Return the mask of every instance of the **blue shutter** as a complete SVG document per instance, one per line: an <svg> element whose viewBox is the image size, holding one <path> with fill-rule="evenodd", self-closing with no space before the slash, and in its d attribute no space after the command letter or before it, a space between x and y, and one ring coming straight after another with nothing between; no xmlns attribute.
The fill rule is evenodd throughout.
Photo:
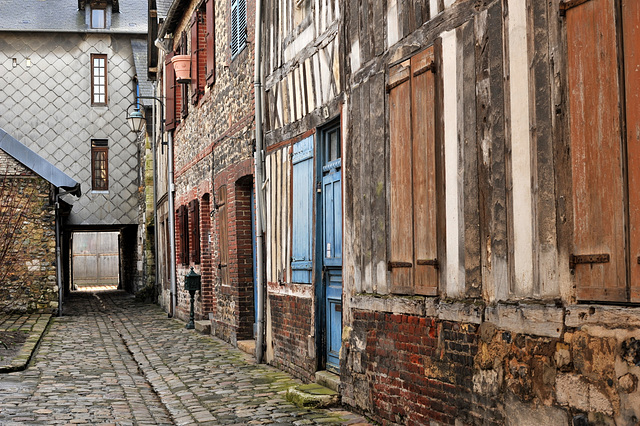
<svg viewBox="0 0 640 426"><path fill-rule="evenodd" d="M246 4L246 0L232 0L231 5L231 37L230 44L232 57L234 57L243 50L246 44L247 34L247 23Z"/></svg>
<svg viewBox="0 0 640 426"><path fill-rule="evenodd" d="M292 196L293 200L292 215L292 260L291 264L292 272L292 281L298 283L311 283L312 269L312 232L313 186L313 136L294 144L292 161L293 167L293 189Z"/></svg>

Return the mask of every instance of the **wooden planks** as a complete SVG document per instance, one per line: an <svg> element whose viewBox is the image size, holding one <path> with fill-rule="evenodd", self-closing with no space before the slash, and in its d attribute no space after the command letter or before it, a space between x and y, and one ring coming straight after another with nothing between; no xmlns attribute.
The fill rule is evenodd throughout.
<svg viewBox="0 0 640 426"><path fill-rule="evenodd" d="M630 260L630 302L640 303L640 249L640 193L638 189L640 185L640 3L636 0L622 0L622 27L624 43L624 65L626 117L628 169L630 232L629 248Z"/></svg>
<svg viewBox="0 0 640 426"><path fill-rule="evenodd" d="M574 269L578 300L626 301L625 233L623 158L621 139L621 125L618 105L620 85L618 73L618 60L614 0L592 0L567 11L568 72L570 119L571 153L573 180L574 234L574 255L610 254L611 262L579 265Z"/></svg>

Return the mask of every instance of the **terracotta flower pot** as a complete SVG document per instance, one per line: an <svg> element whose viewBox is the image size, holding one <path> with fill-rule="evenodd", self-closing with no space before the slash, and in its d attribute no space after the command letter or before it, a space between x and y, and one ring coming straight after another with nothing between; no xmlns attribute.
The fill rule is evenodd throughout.
<svg viewBox="0 0 640 426"><path fill-rule="evenodd" d="M191 59L191 55L175 55L171 60L174 67L176 79L178 83L189 83L191 80L190 75Z"/></svg>

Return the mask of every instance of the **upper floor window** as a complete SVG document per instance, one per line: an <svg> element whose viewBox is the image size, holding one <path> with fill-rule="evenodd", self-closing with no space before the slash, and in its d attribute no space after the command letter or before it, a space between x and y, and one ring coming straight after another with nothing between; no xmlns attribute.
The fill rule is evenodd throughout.
<svg viewBox="0 0 640 426"><path fill-rule="evenodd" d="M102 29L106 28L106 10L99 8L91 8L91 28L96 29Z"/></svg>
<svg viewBox="0 0 640 426"><path fill-rule="evenodd" d="M247 23L246 0L231 0L231 40L230 42L232 58L238 55L246 46L247 34Z"/></svg>
<svg viewBox="0 0 640 426"><path fill-rule="evenodd" d="M107 105L107 55L101 54L91 54L91 93L92 105Z"/></svg>
<svg viewBox="0 0 640 426"><path fill-rule="evenodd" d="M97 139L92 140L91 153L92 183L92 190L100 191L104 191L108 190L109 183L108 178L108 140Z"/></svg>

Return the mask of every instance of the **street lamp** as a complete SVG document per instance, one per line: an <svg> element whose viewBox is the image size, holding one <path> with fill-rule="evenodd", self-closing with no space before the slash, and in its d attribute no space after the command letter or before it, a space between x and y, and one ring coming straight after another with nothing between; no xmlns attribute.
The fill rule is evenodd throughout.
<svg viewBox="0 0 640 426"><path fill-rule="evenodd" d="M148 99L159 103L160 118L159 127L161 148L168 144L167 174L168 208L169 212L168 219L168 229L174 229L175 220L174 216L173 189L173 159L172 144L164 141L164 105L161 99L154 96L136 96L136 102L127 108L127 120L132 131L139 135L144 129L146 120L140 110L139 101L142 99ZM159 282L158 259L158 222L157 199L157 181L156 177L157 173L156 152L156 125L154 124L152 128L153 174L153 192L154 214L155 260L156 264L155 271L155 276L156 286ZM176 297L175 246L175 234L169 231L169 266L171 293L171 315L175 315ZM135 111L128 113L133 106ZM156 115L154 112L154 120Z"/></svg>
<svg viewBox="0 0 640 426"><path fill-rule="evenodd" d="M133 133L138 133L142 132L146 122L146 120L139 107L137 103L129 106L127 110L127 118L126 118L129 123L131 129ZM129 112L130 107L135 107L134 111L130 113Z"/></svg>

